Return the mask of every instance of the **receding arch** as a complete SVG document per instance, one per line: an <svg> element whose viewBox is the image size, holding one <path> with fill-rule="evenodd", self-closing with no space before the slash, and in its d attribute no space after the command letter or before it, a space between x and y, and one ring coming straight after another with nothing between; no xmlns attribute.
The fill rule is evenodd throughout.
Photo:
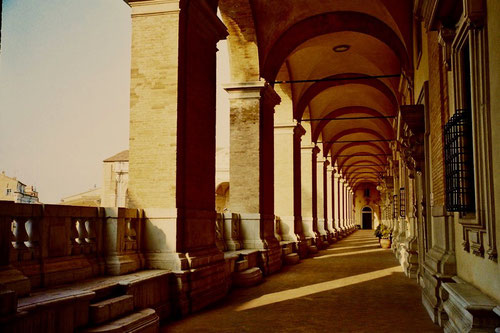
<svg viewBox="0 0 500 333"><path fill-rule="evenodd" d="M347 173L348 171L349 170L354 167L359 167L359 164L381 169L381 173L384 169L385 168L381 165L375 165L373 161L367 160L360 160L362 161L357 161L347 166L342 167L343 173ZM369 165L368 164L368 163L373 163Z"/></svg>
<svg viewBox="0 0 500 333"><path fill-rule="evenodd" d="M395 32L384 22L370 15L358 12L350 11L339 11L335 12L324 13L306 18L292 26L280 36L271 48L265 59L264 63L261 68L261 76L270 82L274 81L278 72L288 55L305 41L320 35L345 31L350 31L357 32L369 35L379 40L388 46L396 55L400 62L401 68L410 69L410 63L407 51L403 43ZM392 74L400 74L398 73L389 73Z"/></svg>
<svg viewBox="0 0 500 333"><path fill-rule="evenodd" d="M370 142L365 142L361 143L350 143L346 144L340 148L338 150L334 155L332 152L332 164L334 164L337 162L339 155L340 155L346 150L355 147L364 147L366 146L374 148L379 154L390 154L390 150L387 146L387 150L383 150L380 146L374 143ZM356 153L360 153L362 152L358 152Z"/></svg>
<svg viewBox="0 0 500 333"><path fill-rule="evenodd" d="M362 106L350 106L333 110L323 118L337 118L341 116L350 114L361 113L376 117L383 117L384 115L378 111L374 109ZM317 141L318 137L321 132L331 121L326 119L320 121L318 125L314 129L312 137L313 141ZM394 131L392 126L386 118L377 119L383 122L386 130L394 136Z"/></svg>
<svg viewBox="0 0 500 333"><path fill-rule="evenodd" d="M366 74L352 73L345 73L341 74L337 74L322 79L327 80L343 79L336 81L320 81L316 82L307 88L300 98L294 111L294 119L301 120L305 109L309 104L311 100L325 90L334 87L342 86L350 84L359 84L369 86L379 91L388 98L388 99L394 107L394 113L389 115L394 115L399 103L392 90L385 85L380 79L353 79L351 78L367 76Z"/></svg>
<svg viewBox="0 0 500 333"><path fill-rule="evenodd" d="M379 140L390 140L393 138L387 138L383 136L379 133L373 130L365 128L352 128L343 131L335 135L331 138L327 140L326 147L325 151L329 151L334 142L345 136L352 134L367 134L372 135L378 139ZM381 141L376 143L381 144L385 146L389 151L389 145L387 141ZM357 143L355 142L350 142L353 143Z"/></svg>
<svg viewBox="0 0 500 333"><path fill-rule="evenodd" d="M353 155L349 157L347 157L340 163L338 163L339 168L343 169L347 162L348 166L349 164L348 160L359 157L364 159L361 161L373 162L377 162L380 164L384 164L384 161L377 156L373 154L366 156L357 156ZM351 165L355 165L353 164L359 162L357 161L353 161L355 162L350 161ZM376 160L374 161L372 161L367 158L371 158Z"/></svg>

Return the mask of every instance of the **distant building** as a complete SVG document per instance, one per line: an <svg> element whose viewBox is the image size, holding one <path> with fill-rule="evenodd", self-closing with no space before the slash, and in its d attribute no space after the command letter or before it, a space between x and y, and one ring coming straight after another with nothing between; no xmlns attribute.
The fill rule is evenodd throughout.
<svg viewBox="0 0 500 333"><path fill-rule="evenodd" d="M103 161L103 186L101 206L106 207L127 207L128 172L129 172L129 150L125 150Z"/></svg>
<svg viewBox="0 0 500 333"><path fill-rule="evenodd" d="M61 199L61 204L66 205L78 206L101 207L101 196L102 188L93 188L95 189L88 190L84 192L72 195Z"/></svg>
<svg viewBox="0 0 500 333"><path fill-rule="evenodd" d="M61 200L61 204L68 205L99 207L127 207L128 170L129 161L128 150L125 150L108 158L103 161L103 188L96 188L80 193L66 197Z"/></svg>
<svg viewBox="0 0 500 333"><path fill-rule="evenodd" d="M15 177L10 177L6 175L4 171L0 175L0 200L11 201L18 203L39 203L38 194L37 190L32 186L28 186L20 181Z"/></svg>

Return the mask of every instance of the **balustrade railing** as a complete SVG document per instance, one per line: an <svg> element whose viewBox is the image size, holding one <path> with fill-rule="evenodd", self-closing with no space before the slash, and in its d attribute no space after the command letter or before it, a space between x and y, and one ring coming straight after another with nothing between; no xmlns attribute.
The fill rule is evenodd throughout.
<svg viewBox="0 0 500 333"><path fill-rule="evenodd" d="M141 252L144 218L141 210L120 208L109 209L105 208L53 205L23 204L0 200L0 284L9 284L16 288L16 281L21 277L28 278L32 288L48 286L75 281L103 274L121 274L137 270L144 267L144 261Z"/></svg>

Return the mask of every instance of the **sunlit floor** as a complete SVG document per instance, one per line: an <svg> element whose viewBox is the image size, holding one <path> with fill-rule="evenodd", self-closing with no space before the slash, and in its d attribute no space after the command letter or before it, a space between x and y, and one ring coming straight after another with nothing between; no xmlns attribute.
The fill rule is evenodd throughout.
<svg viewBox="0 0 500 333"><path fill-rule="evenodd" d="M302 260L300 264L293 266L284 266L280 272L266 278L265 282L252 288L234 290L221 302L199 313L189 316L182 320L166 324L163 328L164 332L442 332L440 328L432 323L421 303L421 294L416 282L406 277L391 251L381 249L371 230L360 230L343 240L322 251L313 258Z"/></svg>

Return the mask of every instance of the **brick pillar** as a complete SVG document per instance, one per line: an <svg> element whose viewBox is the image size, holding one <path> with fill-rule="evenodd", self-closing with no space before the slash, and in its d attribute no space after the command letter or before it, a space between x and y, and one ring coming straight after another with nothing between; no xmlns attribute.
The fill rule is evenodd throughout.
<svg viewBox="0 0 500 333"><path fill-rule="evenodd" d="M278 241L275 237L274 230L274 128L273 120L274 108L281 100L271 86L263 82L245 82L247 83L232 84L225 87L230 96L230 181L230 205L231 211L241 214L241 231L244 249L261 249L265 259L263 267L265 273L273 273L281 268L281 249Z"/></svg>
<svg viewBox="0 0 500 333"><path fill-rule="evenodd" d="M298 123L294 130L294 135L293 150L294 158L293 163L294 185L294 228L298 243L298 253L301 258L305 258L307 255L307 250L308 246L302 222L302 152L301 145L302 137L307 131Z"/></svg>
<svg viewBox="0 0 500 333"><path fill-rule="evenodd" d="M354 201L353 192L351 188L349 186L349 199L350 197L349 203L349 207L350 225L351 229L355 228L354 227L354 210L353 212L354 206Z"/></svg>
<svg viewBox="0 0 500 333"><path fill-rule="evenodd" d="M284 241L297 241L297 237L294 228L295 219L294 214L294 134L296 125L293 122L288 124L275 124L274 129L274 143L275 147L274 166L275 188L274 186L275 215L280 218L280 224L281 236Z"/></svg>
<svg viewBox="0 0 500 333"><path fill-rule="evenodd" d="M309 143L301 145L301 190L302 226L309 250L311 249L312 243L316 238L313 215L313 162L315 167L315 161L313 161L313 156L318 152L315 152L315 146Z"/></svg>
<svg viewBox="0 0 500 333"><path fill-rule="evenodd" d="M145 248L146 267L151 268L171 269L178 272L179 302L179 311L183 313L196 310L224 296L227 292L227 280L223 255L215 246L215 158L216 42L228 36L225 27L216 15L216 9L211 1L144 1L128 0L132 10L132 49L130 110L130 164L128 193L131 207L144 209L147 220L145 232Z"/></svg>
<svg viewBox="0 0 500 333"><path fill-rule="evenodd" d="M332 207L332 226L336 240L340 240L339 229L339 224L338 220L339 216L338 203L338 179L339 177L336 169L332 167L331 177L332 197L331 195Z"/></svg>
<svg viewBox="0 0 500 333"><path fill-rule="evenodd" d="M311 204L311 209L312 219L310 227L311 227L314 240L315 243L319 250L322 246L322 241L321 236L318 231L318 220L317 197L318 194L317 189L318 185L317 178L317 163L318 155L320 151L319 147L313 146L311 153L311 175L310 173L311 179L311 193L310 197L312 201Z"/></svg>
<svg viewBox="0 0 500 333"><path fill-rule="evenodd" d="M328 240L331 244L334 242L336 237L334 228L333 223L333 196L332 198L333 190L333 169L328 161L328 163L325 163L325 191L324 189L325 196L325 200L324 198L326 208L325 209L327 215L326 222L326 228L329 236Z"/></svg>
<svg viewBox="0 0 500 333"><path fill-rule="evenodd" d="M324 190L325 176L325 163L327 162L323 154L318 154L316 162L316 202L317 230L322 248L327 247L328 234L325 227L325 194Z"/></svg>
<svg viewBox="0 0 500 333"><path fill-rule="evenodd" d="M290 124L276 124L274 128L275 146L275 155L274 159L275 163L274 171L275 179L275 214L280 217L281 225L281 235L284 241L291 241L295 242L300 256L305 258L307 250L301 222L301 202L300 193L301 189L300 176L300 146L301 138L305 133L304 129L300 124L292 123Z"/></svg>

